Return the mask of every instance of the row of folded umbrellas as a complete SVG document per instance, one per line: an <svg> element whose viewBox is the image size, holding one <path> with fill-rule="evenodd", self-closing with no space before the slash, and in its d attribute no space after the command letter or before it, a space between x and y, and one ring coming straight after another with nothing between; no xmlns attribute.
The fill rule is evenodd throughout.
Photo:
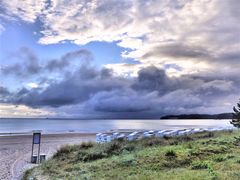
<svg viewBox="0 0 240 180"><path fill-rule="evenodd" d="M190 129L174 130L160 130L156 131L151 130L147 131L136 131L129 133L125 133L115 132L110 134L108 133L100 133L96 134L96 141L97 143L101 143L110 142L116 139L125 139L131 141L132 141L143 138L152 137L172 137L179 136L188 135L200 132L204 132L205 131L210 132L224 130L233 129L231 128L223 128L219 127L221 128L194 128Z"/></svg>

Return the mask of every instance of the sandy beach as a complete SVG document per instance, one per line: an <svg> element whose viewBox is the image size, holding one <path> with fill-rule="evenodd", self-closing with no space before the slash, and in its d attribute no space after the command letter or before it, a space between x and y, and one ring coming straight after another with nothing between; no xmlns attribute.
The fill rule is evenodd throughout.
<svg viewBox="0 0 240 180"><path fill-rule="evenodd" d="M0 180L20 180L24 170L34 166L34 165L30 163L31 150L32 144L32 135L10 135L6 136L0 136ZM95 141L95 134L71 133L65 134L48 134L42 135L41 154L46 154L47 158L51 157L56 150L62 146L68 144L78 144L85 141ZM37 151L37 145L35 149Z"/></svg>

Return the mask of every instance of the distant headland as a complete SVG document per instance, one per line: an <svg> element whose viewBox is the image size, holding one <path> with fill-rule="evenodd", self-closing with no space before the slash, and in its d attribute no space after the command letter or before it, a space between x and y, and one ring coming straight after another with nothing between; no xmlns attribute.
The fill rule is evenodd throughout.
<svg viewBox="0 0 240 180"><path fill-rule="evenodd" d="M232 119L233 114L231 113L222 113L220 114L187 114L173 115L169 115L163 116L159 119Z"/></svg>

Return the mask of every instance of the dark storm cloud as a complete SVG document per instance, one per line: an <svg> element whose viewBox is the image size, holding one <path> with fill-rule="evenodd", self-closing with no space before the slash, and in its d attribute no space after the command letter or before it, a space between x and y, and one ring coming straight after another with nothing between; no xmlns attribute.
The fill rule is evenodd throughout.
<svg viewBox="0 0 240 180"><path fill-rule="evenodd" d="M227 5L230 7L230 12L232 16L236 18L237 21L239 21L240 11L240 1L238 0L229 0L232 2Z"/></svg>
<svg viewBox="0 0 240 180"><path fill-rule="evenodd" d="M199 76L184 76L176 78L171 78L167 76L165 71L154 66L146 67L139 71L137 78L122 78L114 76L110 69L97 69L88 64L83 64L78 70L66 77L61 82L52 82L46 89L30 89L32 90L23 89L16 93L11 95L11 98L7 98L9 103L18 104L22 104L36 108L45 106L62 108L68 105L73 105L80 106L84 109L90 110L94 113L103 113L110 117L152 117L156 117L162 114L188 112L195 109L209 107L218 97L227 96L231 93L238 93L238 89L240 86L239 82L232 79L219 80L213 79L209 79Z"/></svg>
<svg viewBox="0 0 240 180"><path fill-rule="evenodd" d="M22 95L17 94L12 101L17 104L23 104L34 107L45 106L59 107L59 106L75 104L83 102L89 99L93 95L98 92L103 91L110 91L117 88L120 89L125 86L126 82L120 78L113 78L107 70L103 70L99 71L89 66L83 65L81 68L65 79L58 83L54 83L49 86L43 91L39 92L38 90L34 89Z"/></svg>
<svg viewBox="0 0 240 180"><path fill-rule="evenodd" d="M139 90L139 91L146 90L153 91L155 90L163 93L167 91L170 88L172 80L169 79L166 74L165 70L156 68L157 67L151 66L143 69L142 69L138 72L138 76L135 83L133 84L133 88Z"/></svg>
<svg viewBox="0 0 240 180"><path fill-rule="evenodd" d="M9 90L5 87L1 86L0 87L0 96L6 96L10 94Z"/></svg>
<svg viewBox="0 0 240 180"><path fill-rule="evenodd" d="M109 92L105 91L97 93L90 101L90 104L87 104L94 107L94 110L104 112L145 112L151 110L153 104L152 100L153 98L151 97L157 97L157 93L147 94L142 94L129 88L125 88L120 90L116 89L112 91Z"/></svg>
<svg viewBox="0 0 240 180"><path fill-rule="evenodd" d="M22 71L22 66L19 64L15 64L10 66L4 67L1 69L1 73L3 73L5 75L14 74L18 76L19 75L21 75L23 70Z"/></svg>
<svg viewBox="0 0 240 180"><path fill-rule="evenodd" d="M240 60L240 53L239 51L235 51L235 52L222 53L218 58L219 60L223 62L225 61L226 64L230 62L233 63L235 63L235 65L239 65L238 64Z"/></svg>
<svg viewBox="0 0 240 180"><path fill-rule="evenodd" d="M15 73L15 75L23 76L39 74L44 71L53 72L62 72L61 80L53 79L43 75L38 77L38 81L39 88L28 89L24 87L16 92L10 92L4 87L0 87L1 102L19 105L26 105L33 108L47 107L58 109L73 105L82 109L86 109L101 116L101 113L109 117L139 117L157 117L161 114L188 112L209 107L218 99L223 97L227 97L231 94L239 94L238 90L240 87L240 81L238 77L239 72L234 70L231 76L222 73L212 72L201 74L184 75L179 77L169 77L164 69L153 66L146 67L139 70L138 75L130 78L115 76L111 69L103 68L96 68L91 65L92 55L88 50L80 50L68 53L57 59L48 61L46 64L41 64L38 58L28 48L23 48L20 52L14 55L14 58L20 58L25 60L20 63L4 68L2 72L8 74ZM167 53L173 57L181 56L184 57L208 57L203 51L192 50L188 49L180 53L177 48L182 48L179 46L172 46L178 50L163 49L160 53ZM234 54L227 54L222 57L223 61L226 59L238 59L238 53ZM73 60L76 63L80 62L78 67L67 74ZM173 68L181 70L181 68L173 64L171 64L164 68Z"/></svg>
<svg viewBox="0 0 240 180"><path fill-rule="evenodd" d="M13 59L13 60L16 59L20 61L19 63L15 63L15 64L4 67L1 70L2 74L7 75L25 76L38 74L40 72L41 68L40 64L39 66L39 61L37 57L29 48L23 47L17 52L12 54L9 58L10 60Z"/></svg>
<svg viewBox="0 0 240 180"><path fill-rule="evenodd" d="M67 68L73 61L77 61L78 64L91 62L90 61L93 59L93 55L88 50L82 49L75 51L67 53L61 57L62 58L56 59L48 60L46 64L40 63L40 61L38 57L29 48L23 47L17 52L12 54L9 58L12 59L17 59L19 62L12 65L6 66L1 68L1 73L5 75L12 75L20 77L24 77L36 75L42 73L46 71L51 72L60 71Z"/></svg>
<svg viewBox="0 0 240 180"><path fill-rule="evenodd" d="M49 70L51 72L57 70L61 70L65 68L70 65L72 61L77 60L79 60L87 62L91 61L93 58L92 54L88 50L82 49L81 49L77 51L70 52L66 54L59 59L50 60L45 67L45 69Z"/></svg>
<svg viewBox="0 0 240 180"><path fill-rule="evenodd" d="M5 75L9 75L24 76L37 74L39 73L41 69L38 58L36 56L29 48L23 47L17 53L13 53L9 58L10 59L16 59L20 60L20 63L18 63L4 67L1 70L1 72Z"/></svg>
<svg viewBox="0 0 240 180"><path fill-rule="evenodd" d="M0 103L5 103L3 102L9 101L9 98L12 94L11 93L6 87L0 86Z"/></svg>
<svg viewBox="0 0 240 180"><path fill-rule="evenodd" d="M50 61L49 61L46 66L46 70L47 69L50 71L61 70L69 65L69 61L66 61L62 59L60 60L55 59Z"/></svg>

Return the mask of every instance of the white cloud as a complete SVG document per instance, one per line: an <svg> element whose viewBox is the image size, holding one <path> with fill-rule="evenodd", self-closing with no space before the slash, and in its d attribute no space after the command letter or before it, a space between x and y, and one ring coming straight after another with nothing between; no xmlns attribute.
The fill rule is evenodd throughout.
<svg viewBox="0 0 240 180"><path fill-rule="evenodd" d="M240 2L237 0L174 0L176 1L168 0L163 1L155 0L148 1L142 0L67 0L35 1L31 0L21 1L16 0L12 1L3 0L1 3L5 17L13 18L17 17L28 22L35 22L38 16L43 24L42 36L38 41L43 44L50 44L62 42L68 40L77 44L86 44L93 41L102 41L111 42L116 41L119 46L127 48L129 50L121 53L124 58L133 58L144 64L156 64L160 66L171 63L177 64L183 68L183 73L187 74L192 73L198 73L200 68L203 71L210 70L213 65L219 65L219 59L226 53L235 53L240 51L240 27L239 12ZM186 52L183 51L187 48Z"/></svg>
<svg viewBox="0 0 240 180"><path fill-rule="evenodd" d="M121 53L124 58L133 58L144 64L156 64L160 66L164 66L164 64L173 63L177 64L183 68L183 74L198 73L200 68L203 71L211 70L212 64L218 61L222 54L228 52L230 48L233 51L238 51L240 42L239 37L239 26L238 11L235 6L239 6L239 2L235 0L226 1L220 0L181 0L171 1L173 0L159 1L130 0L124 1L110 0L74 1L59 1L53 0L50 7L44 10L42 15L42 19L45 28L42 32L43 35L39 42L45 44L57 43L65 40L69 40L77 44L84 44L94 41L105 41L109 42L118 41L118 45L129 49L128 52ZM185 54L181 53L174 56L170 53L174 53L180 46L190 48ZM171 48L167 52L160 49ZM143 56L151 52L151 56ZM205 54L205 56L200 56L200 53Z"/></svg>
<svg viewBox="0 0 240 180"><path fill-rule="evenodd" d="M12 1L6 0L2 0L0 3L2 10L3 8L3 13L0 13L0 18L1 16L7 19L13 20L17 18L21 19L24 21L32 23L35 22L36 18L41 15L43 9L45 8L47 0L36 0L38 1L32 0L10 0Z"/></svg>

